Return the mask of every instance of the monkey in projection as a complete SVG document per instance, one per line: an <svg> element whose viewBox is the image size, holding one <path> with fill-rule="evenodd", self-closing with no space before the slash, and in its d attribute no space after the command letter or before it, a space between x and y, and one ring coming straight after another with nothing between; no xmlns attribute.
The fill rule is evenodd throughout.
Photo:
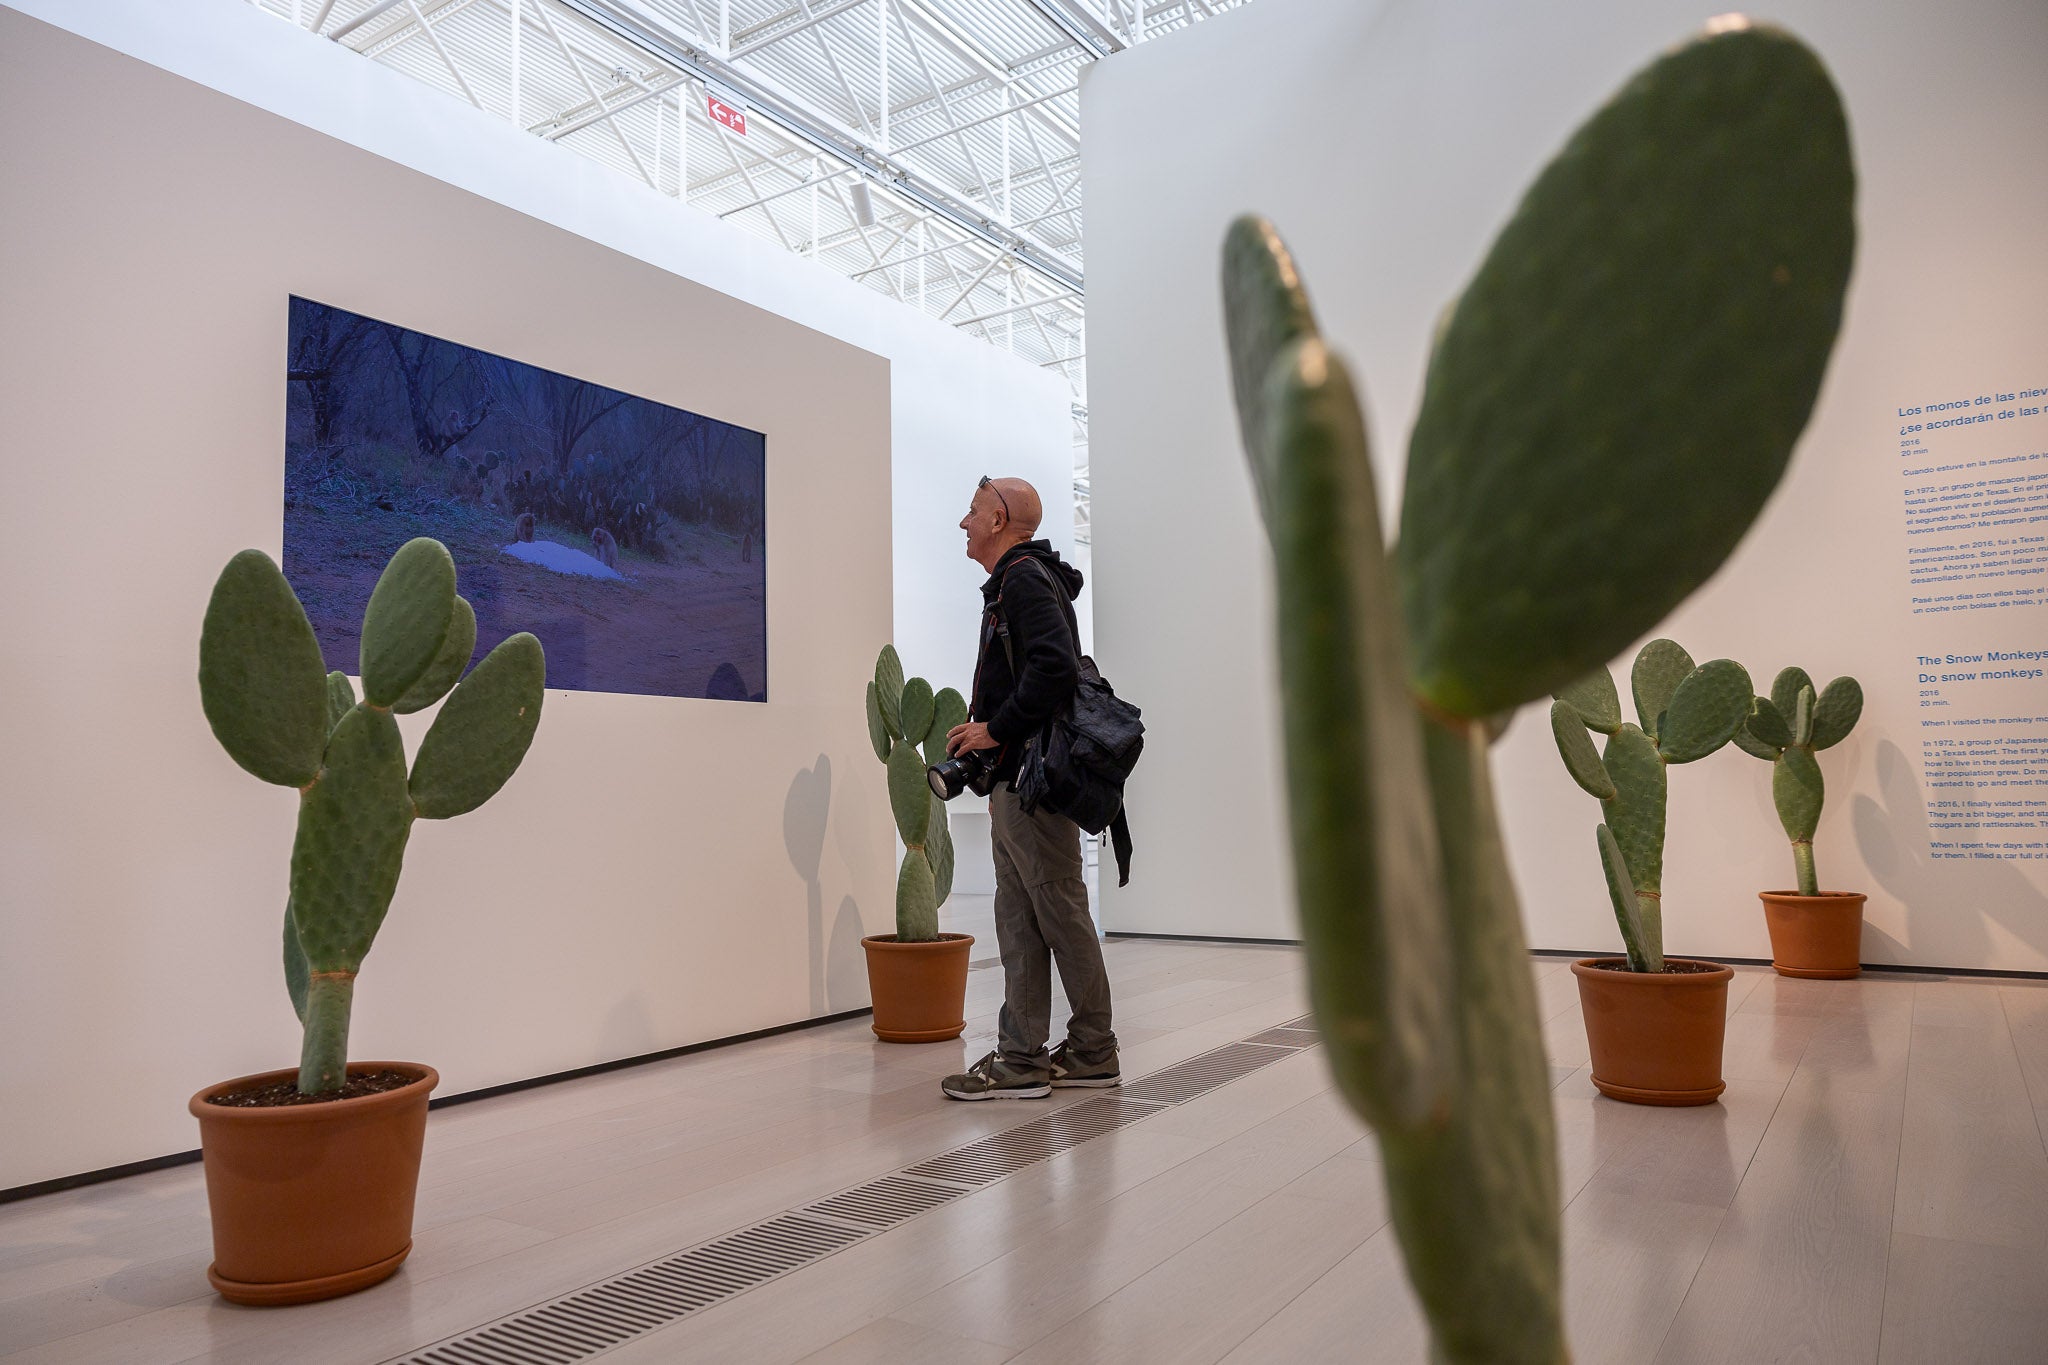
<svg viewBox="0 0 2048 1365"><path fill-rule="evenodd" d="M600 525L591 531L590 538L597 558L608 568L617 570L618 554L618 544L612 533Z"/></svg>
<svg viewBox="0 0 2048 1365"><path fill-rule="evenodd" d="M533 542L535 533L535 517L531 511L520 513L515 519L514 525L515 533L515 539L520 542Z"/></svg>

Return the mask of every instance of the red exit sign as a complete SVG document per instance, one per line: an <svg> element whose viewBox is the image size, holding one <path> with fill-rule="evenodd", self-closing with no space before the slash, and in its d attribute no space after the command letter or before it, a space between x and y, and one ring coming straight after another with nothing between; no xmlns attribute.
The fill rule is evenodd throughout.
<svg viewBox="0 0 2048 1365"><path fill-rule="evenodd" d="M707 97L707 110L711 120L737 134L744 136L747 130L745 112L714 97Z"/></svg>

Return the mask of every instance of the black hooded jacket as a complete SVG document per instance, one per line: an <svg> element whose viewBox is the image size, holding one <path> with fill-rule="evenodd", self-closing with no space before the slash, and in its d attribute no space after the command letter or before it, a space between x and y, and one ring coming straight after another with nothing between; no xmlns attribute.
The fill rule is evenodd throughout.
<svg viewBox="0 0 2048 1365"><path fill-rule="evenodd" d="M995 774L999 782L1014 779L1024 744L1072 693L1079 679L1079 637L1072 602L1084 583L1082 572L1063 561L1047 540L1032 540L1007 551L983 586L984 611L970 717L987 723L991 737L1002 745ZM1007 629L1010 650L1004 651L1003 633Z"/></svg>

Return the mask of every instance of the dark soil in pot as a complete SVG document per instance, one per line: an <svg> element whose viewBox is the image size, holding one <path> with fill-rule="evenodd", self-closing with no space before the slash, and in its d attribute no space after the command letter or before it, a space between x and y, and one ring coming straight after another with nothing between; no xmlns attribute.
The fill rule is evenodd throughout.
<svg viewBox="0 0 2048 1365"><path fill-rule="evenodd" d="M209 1093L206 1102L212 1105L235 1108L264 1108L329 1103L397 1090L418 1080L419 1076L392 1069L371 1074L350 1074L341 1090L319 1094L307 1094L298 1090L296 1077L223 1093Z"/></svg>

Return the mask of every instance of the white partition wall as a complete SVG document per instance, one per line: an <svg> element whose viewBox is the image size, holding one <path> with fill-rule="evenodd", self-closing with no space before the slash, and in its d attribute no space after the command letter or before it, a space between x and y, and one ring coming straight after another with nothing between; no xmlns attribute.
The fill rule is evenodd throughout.
<svg viewBox="0 0 2048 1365"><path fill-rule="evenodd" d="M1219 240L1234 215L1255 209L1274 219L1295 248L1325 327L1361 375L1389 507L1394 507L1431 330L1536 172L1577 124L1649 56L1698 28L1714 11L1687 3L1269 0L1100 63L1086 86L1091 405L1100 653L1106 673L1147 709L1148 749L1131 797L1143 860L1130 888L1103 887L1111 930L1263 937L1294 935L1280 798L1268 565L1234 431L1216 281ZM2048 969L2048 402L2048 266L2038 249L2048 190L2038 137L2048 121L2048 9L2032 0L1971 0L1939 7L1786 0L1771 11L1820 50L1846 95L1860 166L1861 243L1847 322L1813 422L1782 488L1729 566L1662 628L1703 658L1729 654L1767 681L1784 664L1861 678L1870 702L1857 733L1822 758L1830 795L1817 846L1824 884L1869 892L1865 961L2013 970ZM1733 749L1673 774L1665 924L1674 952L1767 956L1756 892L1790 884L1790 859L1771 809L1767 767ZM1541 715L1528 711L1495 752L1507 830L1533 945L1563 950L1618 947L1593 847L1598 807L1563 774Z"/></svg>
<svg viewBox="0 0 2048 1365"><path fill-rule="evenodd" d="M276 956L295 801L237 770L206 731L195 686L197 631L213 576L237 548L281 546L287 296L294 292L767 433L769 702L765 706L551 690L535 748L505 792L475 814L416 830L397 900L361 978L352 1055L432 1061L452 1094L860 1007L868 1002L858 937L893 926L894 834L859 703L876 646L892 632L939 677L966 681L980 578L952 528L983 467L1064 484L1071 462L1065 387L983 345L517 131L242 5L34 5L245 97L237 99L24 14L0 8L0 104L12 133L0 158L0 400L11 523L0 549L0 750L7 754L0 830L0 1189L192 1148L184 1098L206 1082L290 1062L297 1036ZM892 604L892 565L918 592Z"/></svg>

